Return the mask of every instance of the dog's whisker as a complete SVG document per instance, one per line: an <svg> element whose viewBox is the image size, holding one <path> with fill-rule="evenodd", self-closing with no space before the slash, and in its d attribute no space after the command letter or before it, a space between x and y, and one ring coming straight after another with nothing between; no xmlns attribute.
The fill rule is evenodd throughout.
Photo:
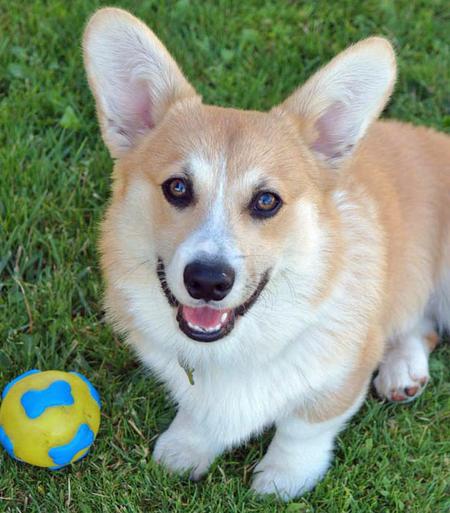
<svg viewBox="0 0 450 513"><path fill-rule="evenodd" d="M119 282L128 277L139 269L144 265L150 263L150 258L146 260L141 262L135 265L128 269L118 277L116 281Z"/></svg>

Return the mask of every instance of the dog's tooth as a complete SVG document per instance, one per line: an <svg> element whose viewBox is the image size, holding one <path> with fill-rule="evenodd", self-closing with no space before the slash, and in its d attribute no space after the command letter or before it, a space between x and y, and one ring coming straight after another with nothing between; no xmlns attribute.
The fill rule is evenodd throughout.
<svg viewBox="0 0 450 513"><path fill-rule="evenodd" d="M228 312L224 312L222 315L220 321L221 319L221 323L223 323L227 320L228 316Z"/></svg>
<svg viewBox="0 0 450 513"><path fill-rule="evenodd" d="M190 328L195 331L210 333L221 330L222 325L220 323L215 326L208 328L200 326L193 324L188 321L187 323L189 327Z"/></svg>

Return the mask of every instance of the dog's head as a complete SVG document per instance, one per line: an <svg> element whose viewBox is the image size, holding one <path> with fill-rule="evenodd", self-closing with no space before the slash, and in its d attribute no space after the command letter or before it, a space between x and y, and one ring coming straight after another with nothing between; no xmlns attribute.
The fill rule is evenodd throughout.
<svg viewBox="0 0 450 513"><path fill-rule="evenodd" d="M271 313L269 287L289 268L292 280L283 285L272 285L274 294L286 289L292 298L306 293L301 287L314 288L324 246L323 223L332 210L329 205L337 168L344 166L370 123L378 116L391 93L395 78L395 58L390 44L382 38L370 38L348 49L315 75L281 105L266 113L221 108L204 105L163 45L143 23L122 10L107 8L97 12L89 22L84 36L84 54L89 83L94 94L103 137L112 155L116 159L114 196L104 224L103 237L103 265L111 288L121 289L134 304L121 305L131 315L140 309L142 322L155 326L171 318L185 336L197 341L210 342L228 336L246 315L259 315L262 324ZM266 307L258 311L256 306L266 296Z"/></svg>

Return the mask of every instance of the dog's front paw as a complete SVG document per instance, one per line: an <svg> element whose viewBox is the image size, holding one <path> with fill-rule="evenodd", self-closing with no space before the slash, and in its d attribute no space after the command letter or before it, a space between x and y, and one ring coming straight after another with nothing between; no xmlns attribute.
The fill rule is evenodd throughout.
<svg viewBox="0 0 450 513"><path fill-rule="evenodd" d="M320 481L328 469L329 463L329 459L324 459L321 464L308 468L306 464L291 465L286 462L281 462L270 461L274 458L266 457L256 466L254 473L254 478L252 484L252 489L259 494L275 494L283 500L286 501L299 496L313 489L316 484Z"/></svg>
<svg viewBox="0 0 450 513"><path fill-rule="evenodd" d="M214 454L206 450L204 442L202 443L197 437L193 437L189 432L182 432L169 426L169 429L160 435L156 443L153 454L153 459L169 470L176 473L182 473L190 471L190 479L195 480L200 479L207 471L214 458Z"/></svg>

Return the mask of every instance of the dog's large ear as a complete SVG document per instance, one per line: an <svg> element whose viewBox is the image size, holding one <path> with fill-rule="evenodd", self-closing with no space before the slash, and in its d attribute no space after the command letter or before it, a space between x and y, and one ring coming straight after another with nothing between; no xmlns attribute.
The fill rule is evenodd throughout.
<svg viewBox="0 0 450 513"><path fill-rule="evenodd" d="M158 124L171 105L182 99L196 96L195 91L185 78L175 62L164 46L145 24L127 12L116 8L104 8L94 14L86 27L83 40L84 60L90 86L95 97L97 112L104 140L113 157L119 157L128 151L140 137Z"/></svg>
<svg viewBox="0 0 450 513"><path fill-rule="evenodd" d="M378 117L391 95L396 77L395 55L392 46L385 38L371 37L356 44L335 57L331 62L311 77L304 85L299 88L283 103L273 110L278 111L286 111L296 116L307 144L318 157L332 167L337 167L351 154L352 150L365 133L371 122Z"/></svg>

